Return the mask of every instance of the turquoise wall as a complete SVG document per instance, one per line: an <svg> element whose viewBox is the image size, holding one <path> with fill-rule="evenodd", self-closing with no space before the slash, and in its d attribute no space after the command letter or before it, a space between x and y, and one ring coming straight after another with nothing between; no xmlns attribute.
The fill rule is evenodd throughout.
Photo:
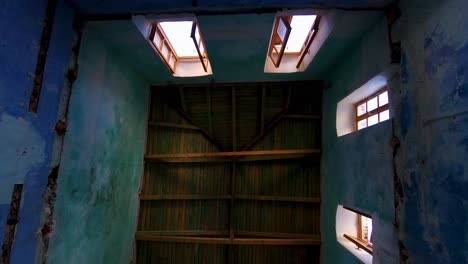
<svg viewBox="0 0 468 264"><path fill-rule="evenodd" d="M361 40L354 45L329 74L328 78L332 83L332 87L324 91L323 100L323 146L322 193L323 197L322 218L322 257L323 263L361 263L358 259L336 241L335 221L337 205L340 204L361 210L373 216L374 227L375 263L399 263L396 232L393 223L394 215L392 155L392 148L389 143L392 136L391 121L387 121L366 129L343 136L337 138L336 127L336 115L337 103L342 99L390 66L390 56L388 46L386 17L382 14L381 18L364 34ZM393 79L388 83L390 93L399 88L399 79Z"/></svg>
<svg viewBox="0 0 468 264"><path fill-rule="evenodd" d="M48 252L48 263L129 263L132 255L132 243L135 229L138 199L139 180L142 172L149 87L148 83L129 67L126 61L120 59L119 54L108 48L90 26L84 31L79 59L79 76L74 86L70 104L69 125L65 140L59 177L55 213L55 225Z"/></svg>
<svg viewBox="0 0 468 264"><path fill-rule="evenodd" d="M468 72L467 68L468 54L468 19L465 12L468 8L468 2L461 0L435 1L412 0L401 2L402 15L393 28L392 33L395 40L401 41L402 51L400 70L400 80L392 80L390 86L390 103L393 120L340 138L335 135L335 119L336 103L345 96L388 66L388 55L384 36L376 37L386 31L382 23L380 33L370 31L358 45L328 77L335 85L324 93L323 214L323 263L358 263L357 259L336 243L334 232L334 214L338 203L353 206L377 216L379 220L377 224L384 227L380 232L376 226L375 242L377 263L430 263L468 263L468 183ZM388 145L393 131L400 144L392 161L393 149ZM393 171L397 183L401 184L401 192L393 191ZM399 245L395 243L395 237L391 234L393 222L399 227L393 232L398 235ZM394 258L397 251L401 252L401 259ZM394 197L398 207L393 206ZM394 161L395 170L391 167Z"/></svg>

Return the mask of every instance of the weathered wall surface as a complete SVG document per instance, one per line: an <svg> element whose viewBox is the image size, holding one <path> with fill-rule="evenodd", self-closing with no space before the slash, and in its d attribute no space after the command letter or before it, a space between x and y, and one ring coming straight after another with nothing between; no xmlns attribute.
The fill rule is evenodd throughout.
<svg viewBox="0 0 468 264"><path fill-rule="evenodd" d="M397 215L403 223L400 234L407 248L410 263L468 263L468 231L466 227L468 223L468 71L468 20L466 13L468 2L463 0L431 1L414 0L401 2L403 15L400 21L401 28L393 33L401 38L403 51L401 68L402 78L401 90L391 96L397 107L394 112L395 130L401 142L401 146L397 155L397 172L403 185L402 205Z"/></svg>
<svg viewBox="0 0 468 264"><path fill-rule="evenodd" d="M138 74L130 69L127 62L120 59L120 55L105 46L90 24L83 34L82 45L79 58L80 68L78 78L74 86L70 104L69 125L66 136L58 183L54 233L51 238L48 255L48 263L129 263L132 253L132 243L135 229L138 200L139 181L142 171L149 86Z"/></svg>
<svg viewBox="0 0 468 264"><path fill-rule="evenodd" d="M388 142L392 135L392 126L389 122L337 139L333 134L335 99L349 93L348 86L356 89L359 85L351 85L364 68L370 69L367 79L378 73L381 64L378 53L373 56L370 64L362 60L363 56L359 54L352 62L357 69L349 68L342 73L343 65L331 77L335 85L324 94L324 195L324 240L323 253L324 263L348 263L353 256L341 249L337 249L331 224L335 203L346 202L375 215L382 216L388 226L392 224L393 213L390 200L394 194L399 202L395 214L399 228L398 233L401 243L401 258L409 263L468 263L467 238L468 206L467 163L468 157L468 77L466 65L468 58L468 20L464 11L468 8L468 3L462 0L434 1L413 0L401 3L402 16L394 27L393 37L402 42L401 80L390 87L391 107L393 119L393 129L400 143L395 159L397 179L402 183L402 192L388 193L389 188L382 184L392 178L391 151ZM395 263L399 260L379 256L379 263ZM386 238L375 232L376 246ZM384 197L389 200L381 204L376 201ZM393 244L385 249L395 253ZM337 91L337 83L346 83ZM360 166L347 167L351 162ZM357 155L366 165L356 160ZM363 183L369 184L369 188L363 188ZM336 168L337 161L342 168ZM388 181L388 185L393 187L393 183ZM362 178L369 173L370 177Z"/></svg>
<svg viewBox="0 0 468 264"><path fill-rule="evenodd" d="M390 66L390 58L388 46L386 19L383 13L380 18L354 47L350 47L349 51L334 68L328 78L332 83L332 87L324 91L323 114L323 150L322 193L323 197L322 214L322 257L323 263L361 263L358 259L336 241L335 220L337 205L340 204L361 210L373 215L375 250L374 259L375 263L399 263L397 240L393 223L394 216L392 158L392 149L389 143L392 136L391 122L387 121L369 128L340 137L336 134L336 115L337 103L353 91ZM389 81L389 88L391 92L399 87L399 79Z"/></svg>
<svg viewBox="0 0 468 264"><path fill-rule="evenodd" d="M61 1L59 1L51 38L51 42L46 64L39 105L38 113L28 113L28 107L38 55L45 14L45 1L15 0L15 1L0 1L0 31L2 35L0 42L0 60L1 64L0 77L0 184L0 244L3 240L4 230L9 208L11 194L14 184L24 184L19 220L16 229L16 236L12 250L11 263L33 263L35 255L42 207L42 196L46 186L52 158L52 152L55 135L53 128L57 118L61 93L64 82L64 73L68 66L73 34L72 27L73 11Z"/></svg>

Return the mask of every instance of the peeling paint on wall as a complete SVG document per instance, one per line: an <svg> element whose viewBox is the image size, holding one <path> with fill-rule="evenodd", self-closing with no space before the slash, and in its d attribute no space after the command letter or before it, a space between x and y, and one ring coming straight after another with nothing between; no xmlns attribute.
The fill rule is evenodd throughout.
<svg viewBox="0 0 468 264"><path fill-rule="evenodd" d="M35 166L39 165L45 160L45 141L32 125L24 118L12 116L6 113L0 114L0 138L3 138L0 142L0 160L4 161L8 161L8 166L3 166L0 172L0 186L5 189L0 192L0 204L9 203L13 186L24 182L24 179L28 171Z"/></svg>
<svg viewBox="0 0 468 264"><path fill-rule="evenodd" d="M58 181L57 198L55 209L55 219L47 257L47 263L129 263L132 255L138 200L138 190L140 177L142 173L149 84L128 66L127 61L123 60L120 55L107 47L97 33L93 31L92 23L87 25L83 34L82 43L79 57L80 71L74 86L70 104L70 111Z"/></svg>
<svg viewBox="0 0 468 264"><path fill-rule="evenodd" d="M396 158L398 174L403 184L404 197L401 210L397 215L402 224L399 235L407 247L408 253L408 263L468 263L467 243L468 233L465 228L468 223L468 158L464 141L468 136L468 77L466 65L468 58L468 20L464 11L468 8L468 2L460 0L440 1L413 0L400 3L403 12L402 25L399 34L405 54L402 61L403 80L400 92L392 98L397 107L395 113L395 131L401 142L401 149Z"/></svg>
<svg viewBox="0 0 468 264"><path fill-rule="evenodd" d="M0 2L0 30L3 34L0 40L0 60L3 66L0 72L0 149L0 164L3 168L0 172L0 240L3 239L5 223L9 208L9 202L4 203L5 199L9 200L14 183L23 183L23 192L16 231L11 254L11 263L33 263L37 244L37 237L42 207L42 196L44 192L50 167L54 134L53 127L56 119L64 77L64 70L67 65L70 51L71 35L71 21L73 17L73 13L63 1L59 1L51 38L50 48L44 70L43 87L41 94L41 99L37 113L28 113L28 103L32 88L35 68L37 61L45 11L45 5L43 1L22 0L18 1L9 0Z"/></svg>

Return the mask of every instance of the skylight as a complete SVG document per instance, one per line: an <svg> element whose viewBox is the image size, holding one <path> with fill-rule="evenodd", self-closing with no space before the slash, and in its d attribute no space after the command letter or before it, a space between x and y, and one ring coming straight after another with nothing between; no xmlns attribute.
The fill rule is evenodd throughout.
<svg viewBox="0 0 468 264"><path fill-rule="evenodd" d="M291 53L299 53L302 49L310 31L316 19L316 15L296 15L293 16L290 24L291 28L291 32L288 39L286 47L286 52Z"/></svg>
<svg viewBox="0 0 468 264"><path fill-rule="evenodd" d="M183 77L202 76L212 74L212 72L205 44L203 40L197 20L193 17L173 20L157 20L151 23L151 27L148 35L146 35L149 41L174 76L179 77Z"/></svg>
<svg viewBox="0 0 468 264"><path fill-rule="evenodd" d="M191 37L191 34L193 21L171 21L169 22L160 22L159 24L167 37L173 48L175 52L179 58L188 57L198 57L197 50Z"/></svg>
<svg viewBox="0 0 468 264"><path fill-rule="evenodd" d="M304 59L309 53L310 48L319 30L319 26L321 18L320 16L311 14L307 15L302 14L298 15L286 15L279 15L275 18L275 22L273 26L273 30L268 51L266 66L266 72L286 72L303 71L311 61L307 59L306 63L303 64ZM276 70L272 70L272 66L276 68Z"/></svg>

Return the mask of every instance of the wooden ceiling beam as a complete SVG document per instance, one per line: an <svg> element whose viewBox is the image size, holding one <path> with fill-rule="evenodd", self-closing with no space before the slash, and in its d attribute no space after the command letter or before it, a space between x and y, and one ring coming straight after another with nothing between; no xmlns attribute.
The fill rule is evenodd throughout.
<svg viewBox="0 0 468 264"><path fill-rule="evenodd" d="M247 151L220 152L191 153L183 153L161 154L155 154L145 155L145 160L160 159L168 159L175 158L173 159L182 158L190 158L213 157L226 157L249 156L276 155L304 154L314 154L322 152L320 149L286 149L284 150L269 150Z"/></svg>
<svg viewBox="0 0 468 264"><path fill-rule="evenodd" d="M205 237L183 236L175 236L155 235L150 232L140 231L136 231L136 240L143 241L167 242L184 243L218 244L235 245L321 245L321 240L316 236L309 238L236 238L214 237Z"/></svg>
<svg viewBox="0 0 468 264"><path fill-rule="evenodd" d="M140 200L151 201L173 200L217 200L230 199L233 197L230 195L140 195Z"/></svg>
<svg viewBox="0 0 468 264"><path fill-rule="evenodd" d="M283 110L276 115L275 116L269 123L266 127L265 129L261 130L262 131L256 135L251 141L246 144L240 149L245 150L251 149L254 145L255 145L261 140L276 127L287 113L289 109L291 101L292 93L292 85L291 83L288 87Z"/></svg>
<svg viewBox="0 0 468 264"><path fill-rule="evenodd" d="M266 89L265 84L263 84L261 90L261 103L260 120L260 133L263 133L265 128L265 113L266 95Z"/></svg>
<svg viewBox="0 0 468 264"><path fill-rule="evenodd" d="M199 128L201 133L213 144L221 151L224 149L221 143L218 142L210 133L205 130L200 126L193 120L191 118L185 111L176 105L175 104L171 104L172 108L177 112L187 121L193 125L198 127Z"/></svg>
<svg viewBox="0 0 468 264"><path fill-rule="evenodd" d="M233 148L232 146L233 151L236 151L237 149L237 109L236 104L237 106L236 94L236 90L235 86L232 86L231 90L232 104L232 108L231 106L232 112L232 140Z"/></svg>
<svg viewBox="0 0 468 264"><path fill-rule="evenodd" d="M138 231L142 234L152 236L226 236L230 233L226 230L152 230L150 231ZM314 234L292 233L266 232L261 232L242 230L236 230L234 234L240 237L265 238L279 238L302 239L315 239L320 240L320 236Z"/></svg>
<svg viewBox="0 0 468 264"><path fill-rule="evenodd" d="M192 125L186 124L181 124L165 122L150 122L152 121L148 122L149 126L154 127L161 127L176 128L185 129L196 130L200 130L200 127Z"/></svg>
<svg viewBox="0 0 468 264"><path fill-rule="evenodd" d="M185 112L187 112L187 108L185 99L184 88L183 86L178 86L179 94L179 98L182 109Z"/></svg>
<svg viewBox="0 0 468 264"><path fill-rule="evenodd" d="M321 119L321 117L320 115L306 114L287 114L283 116L285 117L283 118L292 119L298 119L313 120L317 120Z"/></svg>
<svg viewBox="0 0 468 264"><path fill-rule="evenodd" d="M212 134L213 134L213 128L212 113L212 109L211 92L211 87L212 85L208 86L206 86L206 98L208 111L207 116L208 114L209 133Z"/></svg>
<svg viewBox="0 0 468 264"><path fill-rule="evenodd" d="M178 200L225 200L232 199L241 200L264 201L294 202L303 203L320 203L320 198L308 197L279 196L268 196L248 195L235 194L231 195L140 195L140 200L145 201L155 201Z"/></svg>
<svg viewBox="0 0 468 264"><path fill-rule="evenodd" d="M259 133L250 141L244 145L241 149L245 151L250 149L266 136L269 132L273 130L282 120L284 115L286 114L287 110L282 110L282 111L273 117L273 119L268 123L264 129L264 130Z"/></svg>

